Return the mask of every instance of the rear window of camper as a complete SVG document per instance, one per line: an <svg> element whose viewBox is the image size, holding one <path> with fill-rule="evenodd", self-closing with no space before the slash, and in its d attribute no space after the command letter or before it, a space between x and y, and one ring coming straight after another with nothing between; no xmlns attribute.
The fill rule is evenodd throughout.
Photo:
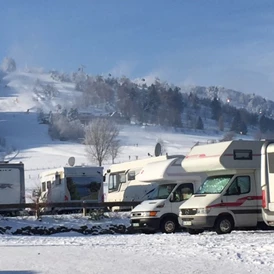
<svg viewBox="0 0 274 274"><path fill-rule="evenodd" d="M269 171L270 173L274 173L274 153L268 153L268 157L269 167Z"/></svg>
<svg viewBox="0 0 274 274"><path fill-rule="evenodd" d="M252 160L252 150L234 150L234 160Z"/></svg>

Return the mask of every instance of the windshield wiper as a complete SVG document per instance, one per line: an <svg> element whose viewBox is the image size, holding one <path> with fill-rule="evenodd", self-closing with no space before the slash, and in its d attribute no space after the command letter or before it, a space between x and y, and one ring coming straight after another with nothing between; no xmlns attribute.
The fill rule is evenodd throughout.
<svg viewBox="0 0 274 274"><path fill-rule="evenodd" d="M149 194L155 190L155 188L153 188L153 189L144 194L141 199L142 199Z"/></svg>

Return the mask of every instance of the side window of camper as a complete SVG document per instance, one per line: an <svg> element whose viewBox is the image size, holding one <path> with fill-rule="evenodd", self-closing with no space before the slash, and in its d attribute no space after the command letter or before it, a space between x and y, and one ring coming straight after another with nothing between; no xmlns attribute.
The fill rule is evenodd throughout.
<svg viewBox="0 0 274 274"><path fill-rule="evenodd" d="M227 192L227 195L236 195L245 194L250 192L250 185L251 187L250 181L250 177L248 176L239 176L235 178L235 179L229 188Z"/></svg>
<svg viewBox="0 0 274 274"><path fill-rule="evenodd" d="M44 182L42 182L42 192L45 192L46 190L46 183Z"/></svg>
<svg viewBox="0 0 274 274"><path fill-rule="evenodd" d="M194 191L193 184L191 183L187 183L180 185L174 192L174 202L180 202L189 199L192 195Z"/></svg>

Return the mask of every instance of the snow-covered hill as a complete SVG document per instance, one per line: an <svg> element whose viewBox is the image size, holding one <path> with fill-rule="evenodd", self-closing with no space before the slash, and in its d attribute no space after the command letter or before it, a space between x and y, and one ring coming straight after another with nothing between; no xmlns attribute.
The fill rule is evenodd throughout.
<svg viewBox="0 0 274 274"><path fill-rule="evenodd" d="M12 159L16 155L13 161L22 161L25 165L26 186L28 193L38 185L38 174L43 170L66 165L69 157L74 156L76 159L76 164L92 164L96 165L98 163L92 163L88 160L84 145L77 143L57 141L50 138L48 134L48 125L39 124L37 117L37 110L42 108L48 110L56 110L57 105L66 106L74 103L79 93L75 89L74 83L62 82L52 79L50 74L34 72L19 72L8 73L2 80L0 84L0 137L5 139L6 145L5 149L8 154L4 156L6 160ZM146 126L127 125L122 127L119 138L121 139L122 149L121 153L115 161L120 162L138 159L142 159L148 157L148 153L153 154L156 143L159 138L163 140L166 151L170 154L186 154L196 142L207 142L212 139L218 139L222 136L214 135L198 135L194 132L178 133L171 131L164 131L158 127ZM50 84L59 91L58 96L48 99L38 99L34 88L38 83L44 85ZM106 167L111 164L110 160L103 163Z"/></svg>
<svg viewBox="0 0 274 274"><path fill-rule="evenodd" d="M259 114L263 113L270 118L274 117L274 102L271 100L263 97L259 95L253 93L249 94L244 93L223 87L211 86L212 87L194 86L184 86L180 88L182 88L182 92L191 93L195 94L199 98L206 98L212 100L216 97L222 102L226 104L232 105L238 109L243 108L252 113Z"/></svg>

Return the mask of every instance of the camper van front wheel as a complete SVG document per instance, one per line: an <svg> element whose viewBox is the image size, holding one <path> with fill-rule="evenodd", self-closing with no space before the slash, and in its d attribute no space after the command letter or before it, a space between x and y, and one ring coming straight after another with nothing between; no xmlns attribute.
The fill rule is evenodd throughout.
<svg viewBox="0 0 274 274"><path fill-rule="evenodd" d="M166 218L162 220L161 223L160 229L162 233L174 233L176 231L177 225L176 221L172 218Z"/></svg>
<svg viewBox="0 0 274 274"><path fill-rule="evenodd" d="M233 229L234 225L233 220L231 216L222 216L218 218L216 222L215 229L217 234L226 234L230 233Z"/></svg>

